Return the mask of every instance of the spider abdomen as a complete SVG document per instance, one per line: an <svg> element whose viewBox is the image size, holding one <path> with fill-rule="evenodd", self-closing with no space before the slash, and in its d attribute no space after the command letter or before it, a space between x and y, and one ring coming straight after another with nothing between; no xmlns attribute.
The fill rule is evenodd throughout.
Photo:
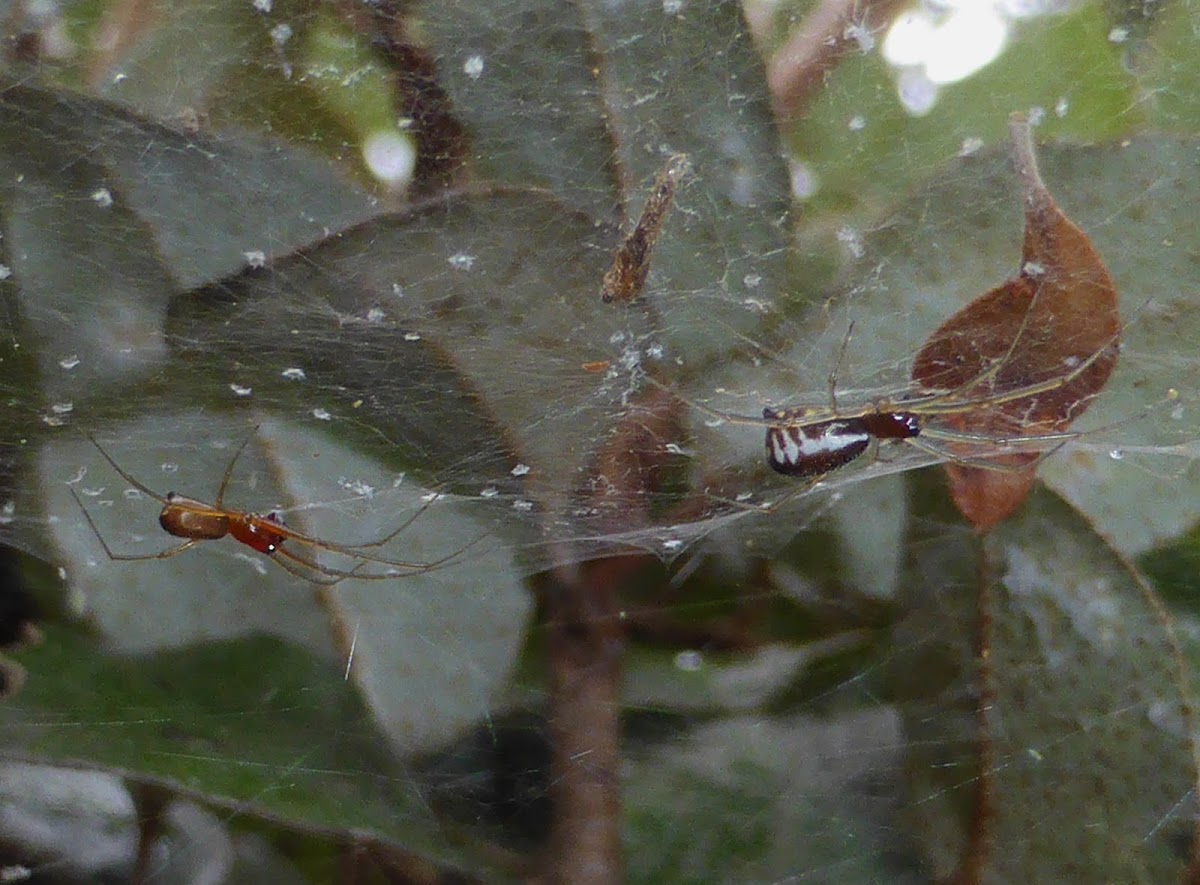
<svg viewBox="0 0 1200 885"><path fill-rule="evenodd" d="M900 412L880 412L845 418L836 418L813 422L805 420L806 410L775 410L768 408L763 411L764 419L780 421L779 425L768 427L765 440L768 463L776 471L789 476L818 477L849 463L866 451L873 439L904 439L916 437L921 432L918 415Z"/></svg>
<svg viewBox="0 0 1200 885"><path fill-rule="evenodd" d="M199 501L170 491L159 516L160 526L171 535L192 540L216 540L224 537L230 532L230 521L227 514Z"/></svg>

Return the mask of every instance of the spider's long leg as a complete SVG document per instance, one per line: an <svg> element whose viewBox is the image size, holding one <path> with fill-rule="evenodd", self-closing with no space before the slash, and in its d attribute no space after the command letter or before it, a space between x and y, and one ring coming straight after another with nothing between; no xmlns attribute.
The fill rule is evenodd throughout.
<svg viewBox="0 0 1200 885"><path fill-rule="evenodd" d="M1066 374L1014 389L992 393L975 399L957 399L953 398L954 390L931 394L924 403L919 399L907 404L897 404L898 409L907 409L925 415L958 413L982 406L996 406L1060 389L1070 384L1106 354L1119 342L1120 336L1119 332L1094 353ZM972 379L957 386L956 390L971 390L986 380L993 379L1003 367L1008 355L1004 359L997 361L995 365Z"/></svg>
<svg viewBox="0 0 1200 885"><path fill-rule="evenodd" d="M925 442L917 438L904 441L918 449L940 459L965 466L1002 473L1019 473L1034 470L1044 461L1079 435L1066 434L1057 443L1046 449L1036 452L1025 452L1017 451L997 452L984 456L965 456L938 445ZM995 460L995 458L1021 454L1036 454L1036 459L1020 464L1006 464ZM1042 437L1043 442L1048 438Z"/></svg>
<svg viewBox="0 0 1200 885"><path fill-rule="evenodd" d="M336 568L323 565L314 560L296 553L285 546L280 546L274 553L271 558L288 571L320 584L332 584L348 579L371 579L378 580L402 578L425 573L436 568L436 563L386 563L399 570L395 573L360 572L363 562L349 570ZM313 574L309 574L300 572L297 567L302 567Z"/></svg>
<svg viewBox="0 0 1200 885"><path fill-rule="evenodd" d="M92 443L102 456L119 475L131 486L144 494L165 505L167 501L163 496L148 487L124 470L100 444L93 435L88 434L87 438Z"/></svg>
<svg viewBox="0 0 1200 885"><path fill-rule="evenodd" d="M645 373L644 378L655 386L665 391L691 408L712 419L716 422L713 426L724 424L761 427L765 428L780 426L780 421L766 419L756 416L744 416L724 413L684 397L674 389Z"/></svg>
<svg viewBox="0 0 1200 885"><path fill-rule="evenodd" d="M231 458L226 467L214 501L214 508L217 510L223 510L223 498L232 475L235 466L243 452L253 437L258 428L256 427L242 442L238 447Z"/></svg>

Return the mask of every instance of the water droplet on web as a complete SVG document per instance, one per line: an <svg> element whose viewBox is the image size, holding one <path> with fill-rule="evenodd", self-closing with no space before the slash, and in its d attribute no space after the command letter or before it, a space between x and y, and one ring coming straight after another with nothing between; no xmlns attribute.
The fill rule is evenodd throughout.
<svg viewBox="0 0 1200 885"><path fill-rule="evenodd" d="M242 253L248 267L257 269L265 266L267 260L265 252L258 250L249 250Z"/></svg>
<svg viewBox="0 0 1200 885"><path fill-rule="evenodd" d="M107 208L113 205L114 200L110 191L106 188L101 187L91 193L91 198L100 208Z"/></svg>
<svg viewBox="0 0 1200 885"><path fill-rule="evenodd" d="M59 361L60 367L68 371L73 369L79 365L81 361L75 353Z"/></svg>
<svg viewBox="0 0 1200 885"><path fill-rule="evenodd" d="M367 313L366 317L368 322L373 323L377 323L381 322L385 319L386 315L382 309L377 307L372 307Z"/></svg>
<svg viewBox="0 0 1200 885"><path fill-rule="evenodd" d="M498 496L499 492L497 488L492 486L490 486L481 490L479 494L480 498L490 499Z"/></svg>
<svg viewBox="0 0 1200 885"><path fill-rule="evenodd" d="M253 388L239 385L235 383L230 383L229 388L237 397L248 397L253 393Z"/></svg>
<svg viewBox="0 0 1200 885"><path fill-rule="evenodd" d="M413 136L406 132L385 129L370 134L363 142L361 149L364 163L376 179L392 188L403 188L413 179L417 161L417 147Z"/></svg>
<svg viewBox="0 0 1200 885"><path fill-rule="evenodd" d="M1123 449L1119 447L1115 447L1109 451L1109 457L1114 460L1123 460L1125 453Z"/></svg>
<svg viewBox="0 0 1200 885"><path fill-rule="evenodd" d="M449 264L457 270L470 271L476 260L476 256L465 253L456 253L447 259Z"/></svg>
<svg viewBox="0 0 1200 885"><path fill-rule="evenodd" d="M476 54L468 57L463 66L463 71L470 79L479 79L484 70L484 60L482 56Z"/></svg>
<svg viewBox="0 0 1200 885"><path fill-rule="evenodd" d="M511 470L511 476L518 477L526 475L531 471L530 466L520 463Z"/></svg>
<svg viewBox="0 0 1200 885"><path fill-rule="evenodd" d="M313 409L311 413L314 419L324 421L332 421L332 414L326 409L317 407Z"/></svg>
<svg viewBox="0 0 1200 885"><path fill-rule="evenodd" d="M409 342L418 341L422 339L420 333L414 332L408 332L403 335L404 340Z"/></svg>
<svg viewBox="0 0 1200 885"><path fill-rule="evenodd" d="M281 373L282 377L288 380L306 380L306 374L302 368L297 367L285 368Z"/></svg>
<svg viewBox="0 0 1200 885"><path fill-rule="evenodd" d="M533 502L522 499L518 499L513 501L513 509L522 512L529 512L533 510Z"/></svg>

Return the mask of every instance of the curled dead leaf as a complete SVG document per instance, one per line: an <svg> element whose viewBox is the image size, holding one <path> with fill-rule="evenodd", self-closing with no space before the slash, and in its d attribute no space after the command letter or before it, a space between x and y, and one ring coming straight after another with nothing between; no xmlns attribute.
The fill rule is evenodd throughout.
<svg viewBox="0 0 1200 885"><path fill-rule="evenodd" d="M927 391L951 391L941 433L926 430L923 435L960 460L946 464L953 499L964 516L979 530L990 529L1019 506L1032 487L1036 465L1105 386L1117 360L1120 329L1117 292L1110 274L1086 235L1061 212L1039 175L1028 120L1015 114L1010 124L1014 161L1021 179L1025 226L1021 265L1016 275L959 310L932 334L915 357L911 376ZM995 455L980 456L977 438L995 441ZM1045 443L1040 452L1029 449L1040 439ZM968 447L962 440L968 435L977 441Z"/></svg>

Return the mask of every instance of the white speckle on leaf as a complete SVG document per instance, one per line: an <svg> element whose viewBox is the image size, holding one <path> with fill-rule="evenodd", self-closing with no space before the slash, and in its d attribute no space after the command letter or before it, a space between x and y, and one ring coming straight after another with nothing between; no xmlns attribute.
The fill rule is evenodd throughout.
<svg viewBox="0 0 1200 885"><path fill-rule="evenodd" d="M523 476L529 474L531 470L529 466L519 462L511 471L511 475L515 477Z"/></svg>
<svg viewBox="0 0 1200 885"><path fill-rule="evenodd" d="M9 524L14 521L15 513L15 502L9 499L0 509L0 524Z"/></svg>
<svg viewBox="0 0 1200 885"><path fill-rule="evenodd" d="M968 136L962 140L958 154L960 158L968 157L976 153L984 146L984 142L982 138L975 136Z"/></svg>
<svg viewBox="0 0 1200 885"><path fill-rule="evenodd" d="M479 496L486 499L494 498L498 496L499 492L497 488L493 486L488 486L480 491Z"/></svg>
<svg viewBox="0 0 1200 885"><path fill-rule="evenodd" d="M266 14L271 13L273 5L273 0L253 0L253 6L255 10L261 13Z"/></svg>
<svg viewBox="0 0 1200 885"><path fill-rule="evenodd" d="M249 250L242 253L247 265L252 268L261 268L265 266L267 260L265 252L258 250Z"/></svg>
<svg viewBox="0 0 1200 885"><path fill-rule="evenodd" d="M1125 456L1124 450L1120 447L1115 447L1109 451L1109 457L1113 460L1123 460Z"/></svg>
<svg viewBox="0 0 1200 885"><path fill-rule="evenodd" d="M271 28L270 33L271 38L277 47L282 47L290 40L293 35L293 30L291 26L285 23L281 23Z"/></svg>
<svg viewBox="0 0 1200 885"><path fill-rule="evenodd" d="M454 269L459 270L467 271L471 270L476 260L476 256L465 253L455 253L448 258L448 262Z"/></svg>
<svg viewBox="0 0 1200 885"><path fill-rule="evenodd" d="M0 281L9 279L12 275L12 268L5 264L0 264Z"/></svg>
<svg viewBox="0 0 1200 885"><path fill-rule="evenodd" d="M1069 110L1069 100L1066 96L1062 96L1057 100L1055 107L1055 113L1057 117L1061 119L1065 117Z"/></svg>
<svg viewBox="0 0 1200 885"><path fill-rule="evenodd" d="M81 362L79 358L76 354L73 354L60 360L59 363L60 367L65 370L69 371L77 367Z"/></svg>
<svg viewBox="0 0 1200 885"><path fill-rule="evenodd" d="M378 323L383 321L386 317L385 311L378 307L374 307L369 309L366 316L367 321L371 323Z"/></svg>
<svg viewBox="0 0 1200 885"><path fill-rule="evenodd" d="M665 15L673 16L677 16L681 14L684 8L685 4L684 0L662 0L662 10Z"/></svg>
<svg viewBox="0 0 1200 885"><path fill-rule="evenodd" d="M251 395L253 391L253 387L242 386L235 383L230 383L229 388L237 397L247 397Z"/></svg>
<svg viewBox="0 0 1200 885"><path fill-rule="evenodd" d="M465 75L472 79L479 79L485 68L483 56L477 54L473 54L467 58L463 65L463 71Z"/></svg>
<svg viewBox="0 0 1200 885"><path fill-rule="evenodd" d="M73 411L74 407L73 403L69 402L60 403L52 404L51 409L55 414L61 415L68 414Z"/></svg>
<svg viewBox="0 0 1200 885"><path fill-rule="evenodd" d="M513 509L522 512L531 512L534 506L532 501L522 499L518 499L513 501Z"/></svg>
<svg viewBox="0 0 1200 885"><path fill-rule="evenodd" d="M302 368L296 367L285 368L281 373L281 376L288 380L306 380L306 373Z"/></svg>
<svg viewBox="0 0 1200 885"><path fill-rule="evenodd" d="M746 273L743 278L743 285L749 288L757 288L761 285L762 277L760 274L752 273Z"/></svg>
<svg viewBox="0 0 1200 885"><path fill-rule="evenodd" d="M866 120L864 116L860 115L855 115L848 121L847 125L850 131L857 132L862 131L866 125Z"/></svg>
<svg viewBox="0 0 1200 885"><path fill-rule="evenodd" d="M699 651L693 650L685 650L677 653L674 659L674 664L677 669L686 672L695 672L701 669L703 662L703 656Z"/></svg>
<svg viewBox="0 0 1200 885"><path fill-rule="evenodd" d="M818 191L818 180L815 172L809 164L792 158L788 162L791 190L796 199L807 199L813 197Z"/></svg>
<svg viewBox="0 0 1200 885"><path fill-rule="evenodd" d="M1030 127L1036 127L1042 124L1046 115L1046 111L1044 107L1036 105L1030 107L1028 111L1028 119Z"/></svg>
<svg viewBox="0 0 1200 885"><path fill-rule="evenodd" d="M853 23L848 25L843 32L843 37L848 40L852 40L857 43L861 53L866 54L872 51L876 44L876 40L870 29L859 23Z"/></svg>
<svg viewBox="0 0 1200 885"><path fill-rule="evenodd" d="M317 407L312 410L311 414L315 419L323 421L332 421L332 416L330 412L323 408Z"/></svg>
<svg viewBox="0 0 1200 885"><path fill-rule="evenodd" d="M1129 36L1129 30L1124 27L1118 26L1112 28L1108 34L1108 41L1115 44L1120 44L1126 42Z"/></svg>
<svg viewBox="0 0 1200 885"><path fill-rule="evenodd" d="M865 254L865 248L860 233L854 228L847 226L843 226L838 230L837 235L838 241L844 244L853 257L860 258Z"/></svg>
<svg viewBox="0 0 1200 885"><path fill-rule="evenodd" d="M409 342L413 342L421 340L421 335L417 332L408 332L403 335L404 340Z"/></svg>
<svg viewBox="0 0 1200 885"><path fill-rule="evenodd" d="M100 208L107 208L113 205L114 201L113 197L110 191L106 188L101 187L92 192L91 198Z"/></svg>
<svg viewBox="0 0 1200 885"><path fill-rule="evenodd" d="M374 487L362 480L352 480L345 477L339 477L338 482L339 487L344 489L357 496L370 499L374 497L375 489Z"/></svg>

